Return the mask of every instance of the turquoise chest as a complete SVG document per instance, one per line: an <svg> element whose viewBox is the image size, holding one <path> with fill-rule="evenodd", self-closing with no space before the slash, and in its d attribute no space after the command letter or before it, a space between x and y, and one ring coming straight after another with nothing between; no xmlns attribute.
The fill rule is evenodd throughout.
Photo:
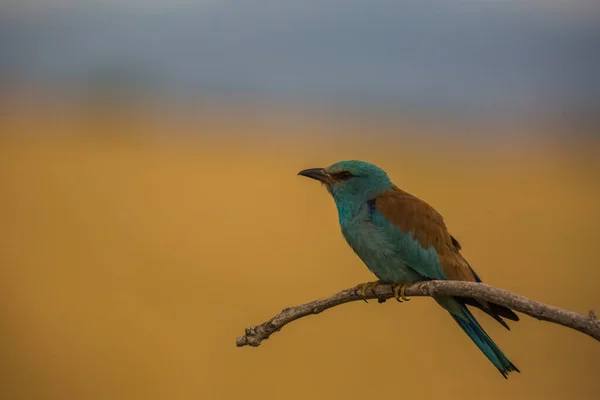
<svg viewBox="0 0 600 400"><path fill-rule="evenodd" d="M404 283L412 283L426 279L409 266L416 254L411 256L411 251L425 252L421 249L414 249L415 245L410 242L415 242L409 233L405 233L401 231L386 220L382 220L382 216L367 203L350 213L347 209L339 213L341 230L348 244L374 274L383 282Z"/></svg>

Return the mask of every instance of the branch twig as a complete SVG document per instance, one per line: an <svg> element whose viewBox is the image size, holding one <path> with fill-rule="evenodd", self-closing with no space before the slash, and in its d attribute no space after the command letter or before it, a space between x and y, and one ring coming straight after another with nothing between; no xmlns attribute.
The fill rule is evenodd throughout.
<svg viewBox="0 0 600 400"><path fill-rule="evenodd" d="M413 284L405 289L406 296L432 296L443 295L465 297L469 297L494 303L504 306L538 319L562 325L584 333L600 341L600 322L592 309L586 316L526 298L504 290L481 283L453 281L427 281ZM286 309L263 324L247 328L244 335L236 339L237 347L248 346L257 347L266 339L286 325L300 318L313 314L318 314L330 308L349 302L363 300L360 294L360 285L343 291L329 297ZM391 285L382 284L375 287L375 292L371 289L366 290L366 299L388 299L393 297L393 289Z"/></svg>

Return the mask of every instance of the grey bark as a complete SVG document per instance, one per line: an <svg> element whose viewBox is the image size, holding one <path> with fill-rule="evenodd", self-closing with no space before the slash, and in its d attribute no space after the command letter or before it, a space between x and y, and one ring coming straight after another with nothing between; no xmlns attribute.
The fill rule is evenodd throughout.
<svg viewBox="0 0 600 400"><path fill-rule="evenodd" d="M427 281L413 284L406 288L405 295L410 297L443 295L469 297L494 303L504 306L537 319L550 322L574 329L600 341L600 322L592 309L587 316L546 304L500 289L481 283L454 281ZM257 326L246 328L244 335L236 339L237 347L248 346L257 347L266 339L286 325L300 318L314 314L318 314L328 309L345 303L363 300L360 291L360 285L344 290L329 297L294 307L287 308L269 320ZM375 291L369 288L366 292L365 299L389 299L394 297L392 285L382 284L375 287Z"/></svg>

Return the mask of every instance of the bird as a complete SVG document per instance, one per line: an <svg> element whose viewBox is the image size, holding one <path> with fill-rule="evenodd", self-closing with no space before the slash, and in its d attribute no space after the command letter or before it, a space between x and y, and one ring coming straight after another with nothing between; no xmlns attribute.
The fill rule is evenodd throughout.
<svg viewBox="0 0 600 400"><path fill-rule="evenodd" d="M409 284L430 280L453 280L475 282L483 282L460 252L462 246L450 233L441 214L426 202L397 187L384 170L369 162L357 160L343 160L324 168L311 168L300 171L298 175L320 181L333 198L337 208L340 228L347 243L378 280L360 285L363 298L367 289L382 284L393 284L395 300L411 300L405 296L405 289ZM472 306L480 309L510 330L503 318L519 322L519 317L509 308L496 304L466 297L446 296L433 296L434 300L451 315L454 320L505 378L512 372L520 372L488 335L467 307Z"/></svg>

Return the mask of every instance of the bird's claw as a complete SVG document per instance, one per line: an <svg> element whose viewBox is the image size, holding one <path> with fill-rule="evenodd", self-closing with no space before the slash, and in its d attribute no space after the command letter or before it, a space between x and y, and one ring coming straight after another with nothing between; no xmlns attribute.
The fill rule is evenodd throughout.
<svg viewBox="0 0 600 400"><path fill-rule="evenodd" d="M367 289L371 288L372 291L374 291L376 286L377 286L382 282L378 281L373 281L375 282L369 282L359 285L360 287L360 292L361 296L366 303L369 303L366 299L366 293Z"/></svg>
<svg viewBox="0 0 600 400"><path fill-rule="evenodd" d="M394 298L399 302L403 302L402 300L406 301L410 301L410 299L405 296L405 289L409 286L405 283L401 283L403 284L397 284L393 285L394 293Z"/></svg>

